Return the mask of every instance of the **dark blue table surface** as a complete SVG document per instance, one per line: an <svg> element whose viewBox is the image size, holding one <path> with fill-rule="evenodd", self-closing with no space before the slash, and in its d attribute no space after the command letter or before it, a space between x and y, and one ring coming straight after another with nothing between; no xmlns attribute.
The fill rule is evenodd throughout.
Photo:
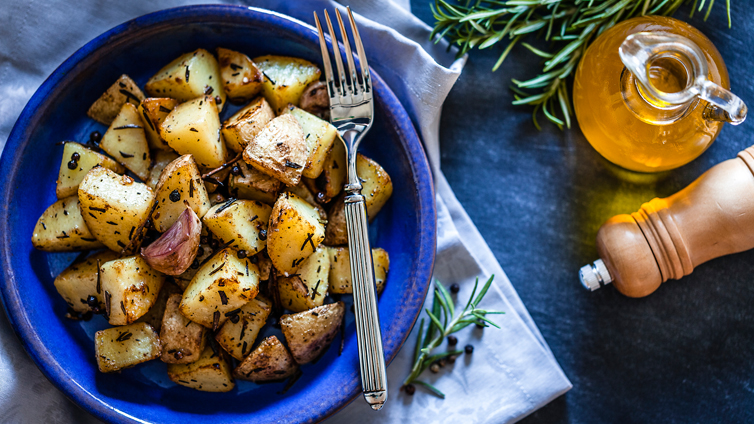
<svg viewBox="0 0 754 424"><path fill-rule="evenodd" d="M599 226L612 215L636 211L644 201L674 194L715 164L734 157L741 150L754 144L754 119L738 127L726 126L715 143L701 157L682 168L641 181L618 172L589 146L577 126L563 133L550 124L537 131L532 124L530 108L511 106L512 94L508 88L511 78L524 79L539 71L538 58L522 49L516 49L498 71L490 72L502 48L474 51L444 106L441 126L442 168L455 193L491 247L547 341L574 388L522 422L527 423L731 423L754 422L754 250L704 263L683 280L666 282L654 295L641 299L626 298L610 287L589 294L579 284L577 274L579 267L597 258L594 240ZM703 12L689 21L687 6L674 16L690 22L712 40L728 65L733 91L751 107L754 103L754 53L754 3L733 0L733 29L727 29L724 1L716 4L707 22L702 21ZM433 21L428 0L412 0L412 12L431 25Z"/></svg>

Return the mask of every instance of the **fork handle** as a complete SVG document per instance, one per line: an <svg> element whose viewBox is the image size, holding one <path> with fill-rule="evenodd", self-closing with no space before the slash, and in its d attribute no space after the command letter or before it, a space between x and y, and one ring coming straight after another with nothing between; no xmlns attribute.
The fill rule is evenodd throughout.
<svg viewBox="0 0 754 424"><path fill-rule="evenodd" d="M364 197L360 193L360 189L353 189L345 199L345 212L348 236L353 293L361 378L363 394L366 400L375 411L381 409L387 399L387 379L380 324L378 313L373 262L368 234L368 223Z"/></svg>

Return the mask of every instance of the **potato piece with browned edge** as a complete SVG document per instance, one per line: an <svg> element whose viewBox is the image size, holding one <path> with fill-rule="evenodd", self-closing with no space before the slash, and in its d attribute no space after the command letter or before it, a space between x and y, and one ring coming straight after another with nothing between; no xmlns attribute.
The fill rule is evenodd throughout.
<svg viewBox="0 0 754 424"><path fill-rule="evenodd" d="M326 121L291 104L289 104L285 109L283 113L292 115L298 121L302 128L307 148L308 157L302 175L307 178L317 178L323 171L326 158L338 136L337 131L333 125Z"/></svg>
<svg viewBox="0 0 754 424"><path fill-rule="evenodd" d="M258 268L247 259L239 259L233 249L227 248L216 254L205 264L198 271L184 293L180 306L180 311L185 317L206 327L215 330L229 318L231 312L243 306L257 295L259 290Z"/></svg>
<svg viewBox="0 0 754 424"><path fill-rule="evenodd" d="M336 303L320 306L310 310L288 315L283 315L280 320L281 328L293 356L298 364L305 364L317 358L330 344L335 339L345 314L345 304L340 301Z"/></svg>
<svg viewBox="0 0 754 424"><path fill-rule="evenodd" d="M154 270L139 256L131 256L103 263L100 267L100 281L109 323L113 325L124 325L133 323L147 312L155 302L160 291L165 281L165 276Z"/></svg>
<svg viewBox="0 0 754 424"><path fill-rule="evenodd" d="M303 169L307 159L307 150L302 129L298 122L292 115L281 115L269 122L245 148L243 154L244 161L264 173L278 179L288 185L297 185L301 178Z"/></svg>
<svg viewBox="0 0 754 424"><path fill-rule="evenodd" d="M168 298L174 294L182 294L182 289L168 279L166 278L165 282L160 290L158 295L153 304L145 315L139 318L136 322L144 322L151 325L159 334L162 326L162 322L166 307Z"/></svg>
<svg viewBox="0 0 754 424"><path fill-rule="evenodd" d="M218 113L214 106L214 99L210 96L199 97L176 106L165 119L160 127L160 134L170 147L180 154L192 154L199 167L216 168L223 164L227 156L227 150L220 131L221 125Z"/></svg>
<svg viewBox="0 0 754 424"><path fill-rule="evenodd" d="M267 319L271 311L271 302L259 294L257 297L253 299L237 310L229 318L217 332L215 338L219 345L228 352L231 356L240 361L250 352L261 328L265 325Z"/></svg>
<svg viewBox="0 0 754 424"><path fill-rule="evenodd" d="M269 104L264 97L259 97L244 107L224 122L222 130L225 141L228 147L235 152L241 152L271 120L275 118L275 114Z"/></svg>
<svg viewBox="0 0 754 424"><path fill-rule="evenodd" d="M165 232L173 225L186 208L185 201L199 218L203 217L210 208L209 196L206 190L196 163L191 155L183 155L166 166L161 175L155 191L156 206L152 216L152 220L157 231Z"/></svg>
<svg viewBox="0 0 754 424"><path fill-rule="evenodd" d="M278 199L273 208L270 218L268 233L267 250L274 267L286 276L294 273L308 256L309 257L324 240L324 227L317 209L296 195L285 191Z"/></svg>
<svg viewBox="0 0 754 424"><path fill-rule="evenodd" d="M87 226L81 212L77 196L71 196L57 201L48 207L38 220L32 235L32 243L35 249L52 252L57 252L86 250L105 247L92 233Z"/></svg>
<svg viewBox="0 0 754 424"><path fill-rule="evenodd" d="M202 353L199 359L191 363L185 364L168 364L167 370L169 378L174 382L181 385L201 391L212 392L226 392L232 390L235 384L232 378L232 371L230 363L226 353L219 348L217 353L208 345Z"/></svg>
<svg viewBox="0 0 754 424"><path fill-rule="evenodd" d="M150 188L155 189L159 181L162 172L167 165L180 157L173 150L153 150L153 163L151 168L149 177L145 182Z"/></svg>
<svg viewBox="0 0 754 424"><path fill-rule="evenodd" d="M168 298L165 309L162 321L162 327L160 333L160 338L163 348L161 359L164 363L179 364L184 364L193 362L199 359L207 344L207 329L199 324L190 321L179 312L179 306L182 296L181 294L173 294Z"/></svg>
<svg viewBox="0 0 754 424"><path fill-rule="evenodd" d="M75 142L67 141L64 146L62 159L56 186L56 195L59 200L77 194L79 185L89 171L96 166L101 166L109 169L117 173L123 173L126 169L114 160L104 155L89 149L81 144Z"/></svg>
<svg viewBox="0 0 754 424"><path fill-rule="evenodd" d="M270 279L270 274L272 267L272 263L267 253L266 249L255 255L255 256L259 270L259 277L262 281Z"/></svg>
<svg viewBox="0 0 754 424"><path fill-rule="evenodd" d="M295 373L298 367L293 357L286 347L280 342L276 336L273 335L268 337L237 366L233 372L234 377L238 379L247 380L259 383L264 382L281 380L291 376Z"/></svg>
<svg viewBox="0 0 754 424"><path fill-rule="evenodd" d="M104 296L101 289L98 268L98 263L104 263L117 258L117 254L109 250L105 250L83 259L74 262L64 270L55 278L54 283L56 289L70 307L76 312L83 313L92 310L100 310L104 311ZM91 296L94 298L94 302L89 302Z"/></svg>
<svg viewBox="0 0 754 424"><path fill-rule="evenodd" d="M242 161L236 163L240 170L239 175L231 175L229 179L229 193L233 196L241 199L256 200L270 205L274 204L284 184L273 177L267 175Z"/></svg>
<svg viewBox="0 0 754 424"><path fill-rule="evenodd" d="M82 216L92 234L107 247L118 252L129 247L129 252L136 251L140 246L144 232L139 233L138 229L143 229L148 218L154 201L154 195L151 188L141 183L135 182L131 177L119 175L106 168L99 167L91 170L80 184L78 194Z"/></svg>
<svg viewBox="0 0 754 424"><path fill-rule="evenodd" d="M330 260L329 285L329 292L335 294L351 294L353 290L351 282L351 278L350 255L348 247L327 247ZM375 277L376 290L379 295L384 289L386 280L389 269L389 255L383 248L373 248L372 252L373 266Z"/></svg>
<svg viewBox="0 0 754 424"><path fill-rule="evenodd" d="M175 283L184 291L193 279L193 278L199 270L199 266L209 257L213 255L213 249L207 244L200 244L197 253L197 255L192 264L183 274L174 277Z"/></svg>
<svg viewBox="0 0 754 424"><path fill-rule="evenodd" d="M247 101L255 96L261 91L264 78L261 72L249 57L241 53L231 50L218 47L216 51L220 68L220 73L223 84L223 88L229 101L238 104Z"/></svg>
<svg viewBox="0 0 754 424"><path fill-rule="evenodd" d="M277 277L277 286L281 305L285 308L294 312L301 312L322 305L328 290L328 276L330 269L330 262L327 247L321 246L301 264L295 275L288 277Z"/></svg>
<svg viewBox="0 0 754 424"><path fill-rule="evenodd" d="M285 190L298 196L315 208L316 208L322 220L325 221L327 220L327 212L320 206L311 190L302 182L295 186L286 186Z"/></svg>
<svg viewBox="0 0 754 424"><path fill-rule="evenodd" d="M245 251L246 255L251 256L262 250L266 247L268 222L272 208L258 201L230 199L224 203L213 206L205 215L202 221L210 231L225 243L233 241L230 246L239 251Z"/></svg>
<svg viewBox="0 0 754 424"><path fill-rule="evenodd" d="M136 106L127 102L123 107L102 138L100 145L102 149L135 174L142 180L147 180L151 163L149 148L141 117Z"/></svg>
<svg viewBox="0 0 754 424"><path fill-rule="evenodd" d="M177 58L161 69L146 82L145 90L151 97L167 97L176 99L183 102L205 95L209 95L216 99L218 112L222 110L227 96L222 87L219 64L211 53L203 49L199 49L193 52L187 53Z"/></svg>
<svg viewBox="0 0 754 424"><path fill-rule="evenodd" d="M180 103L177 100L165 97L151 97L143 99L139 107L139 113L141 114L148 143L151 149L163 150L168 151L172 150L165 140L161 138L159 131L160 126L169 113Z"/></svg>
<svg viewBox="0 0 754 424"><path fill-rule="evenodd" d="M266 55L252 59L257 67L265 76L262 92L276 112L280 113L289 103L297 105L303 92L310 83L319 79L321 73L317 66L310 62L302 59L283 56Z"/></svg>
<svg viewBox="0 0 754 424"><path fill-rule="evenodd" d="M99 331L95 334L95 350L99 371L104 373L113 372L140 364L158 358L161 353L161 344L158 335L150 325L145 323L136 323L130 325L110 328Z"/></svg>
<svg viewBox="0 0 754 424"><path fill-rule="evenodd" d="M314 192L319 203L328 203L339 194L343 191L347 178L347 163L344 143L337 139L333 144L330 152L325 158L322 173L315 179L310 179L304 178L305 184Z"/></svg>
<svg viewBox="0 0 754 424"><path fill-rule="evenodd" d="M90 107L87 113L88 116L101 123L109 126L118 114L125 103L130 103L136 106L144 99L144 95L135 82L124 73L120 78L103 93Z"/></svg>

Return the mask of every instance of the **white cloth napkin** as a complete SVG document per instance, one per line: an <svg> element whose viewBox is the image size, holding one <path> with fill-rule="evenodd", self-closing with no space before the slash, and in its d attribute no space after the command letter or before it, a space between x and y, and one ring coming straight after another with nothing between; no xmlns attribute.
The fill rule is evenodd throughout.
<svg viewBox="0 0 754 424"><path fill-rule="evenodd" d="M458 335L460 348L470 342L476 347L473 355L466 355L437 373L423 376L446 394L444 401L419 388L413 397L397 391L410 370L417 327L388 370L390 400L381 412L372 412L362 399L358 399L328 421L333 423L420 422L505 423L519 420L568 390L571 386L493 254L453 193L440 169L439 124L442 104L462 69L466 59L455 60L445 43L435 44L429 40L429 27L411 14L409 0L351 0L349 4L358 13L357 20L372 65L402 101L421 135L436 177L438 238L435 278L445 284L458 283L461 287L459 299L466 300L477 276L484 280L494 273L495 281L483 304L488 310L503 310L505 314L492 317L502 329L469 327ZM157 1L143 0L118 1L80 0L72 3L62 0L4 0L0 17L0 143L4 144L17 117L30 97L45 78L68 56L95 36L124 21L160 9L194 3L190 1L172 0ZM0 328L0 423L80 423L97 421L74 406L44 378L24 352L6 322ZM251 0L243 4L271 9L312 24L312 11L342 7L329 0Z"/></svg>

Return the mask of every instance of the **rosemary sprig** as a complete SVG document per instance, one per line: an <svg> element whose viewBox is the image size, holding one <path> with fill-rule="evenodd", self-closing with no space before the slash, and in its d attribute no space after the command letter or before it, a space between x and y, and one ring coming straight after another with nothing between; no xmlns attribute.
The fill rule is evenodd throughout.
<svg viewBox="0 0 754 424"><path fill-rule="evenodd" d="M541 74L526 80L513 79L511 88L514 92L514 105L533 105L533 123L541 129L536 117L540 111L559 128L570 127L573 113L567 83L568 79L574 75L578 62L590 43L600 34L617 23L633 17L647 14L668 16L673 14L681 5L692 0L444 0L435 0L435 4L430 6L436 21L431 37L437 42L444 37L459 47L459 57L474 48L485 49L500 43L508 43L493 68L493 72L500 67L512 49L519 44L544 60ZM554 48L552 52L538 49L521 40L532 34L542 35ZM709 15L715 0L694 0L691 15L707 6L705 21ZM730 0L726 0L728 23L730 28Z"/></svg>
<svg viewBox="0 0 754 424"><path fill-rule="evenodd" d="M472 292L464 308L456 315L457 307L454 303L450 293L443 285L437 281L433 299L432 310L425 309L429 321L425 332L424 317L420 322L414 356L414 364L410 373L403 383L404 388L410 384L417 384L426 388L439 397L445 398L444 393L429 383L417 379L421 374L435 362L453 355L460 355L464 351L452 350L431 355L432 350L438 347L446 337L472 324L489 325L499 328L495 323L488 319L485 315L496 314L504 314L504 312L481 310L477 307L486 294L494 278L493 274L477 293L479 279L477 278Z"/></svg>

